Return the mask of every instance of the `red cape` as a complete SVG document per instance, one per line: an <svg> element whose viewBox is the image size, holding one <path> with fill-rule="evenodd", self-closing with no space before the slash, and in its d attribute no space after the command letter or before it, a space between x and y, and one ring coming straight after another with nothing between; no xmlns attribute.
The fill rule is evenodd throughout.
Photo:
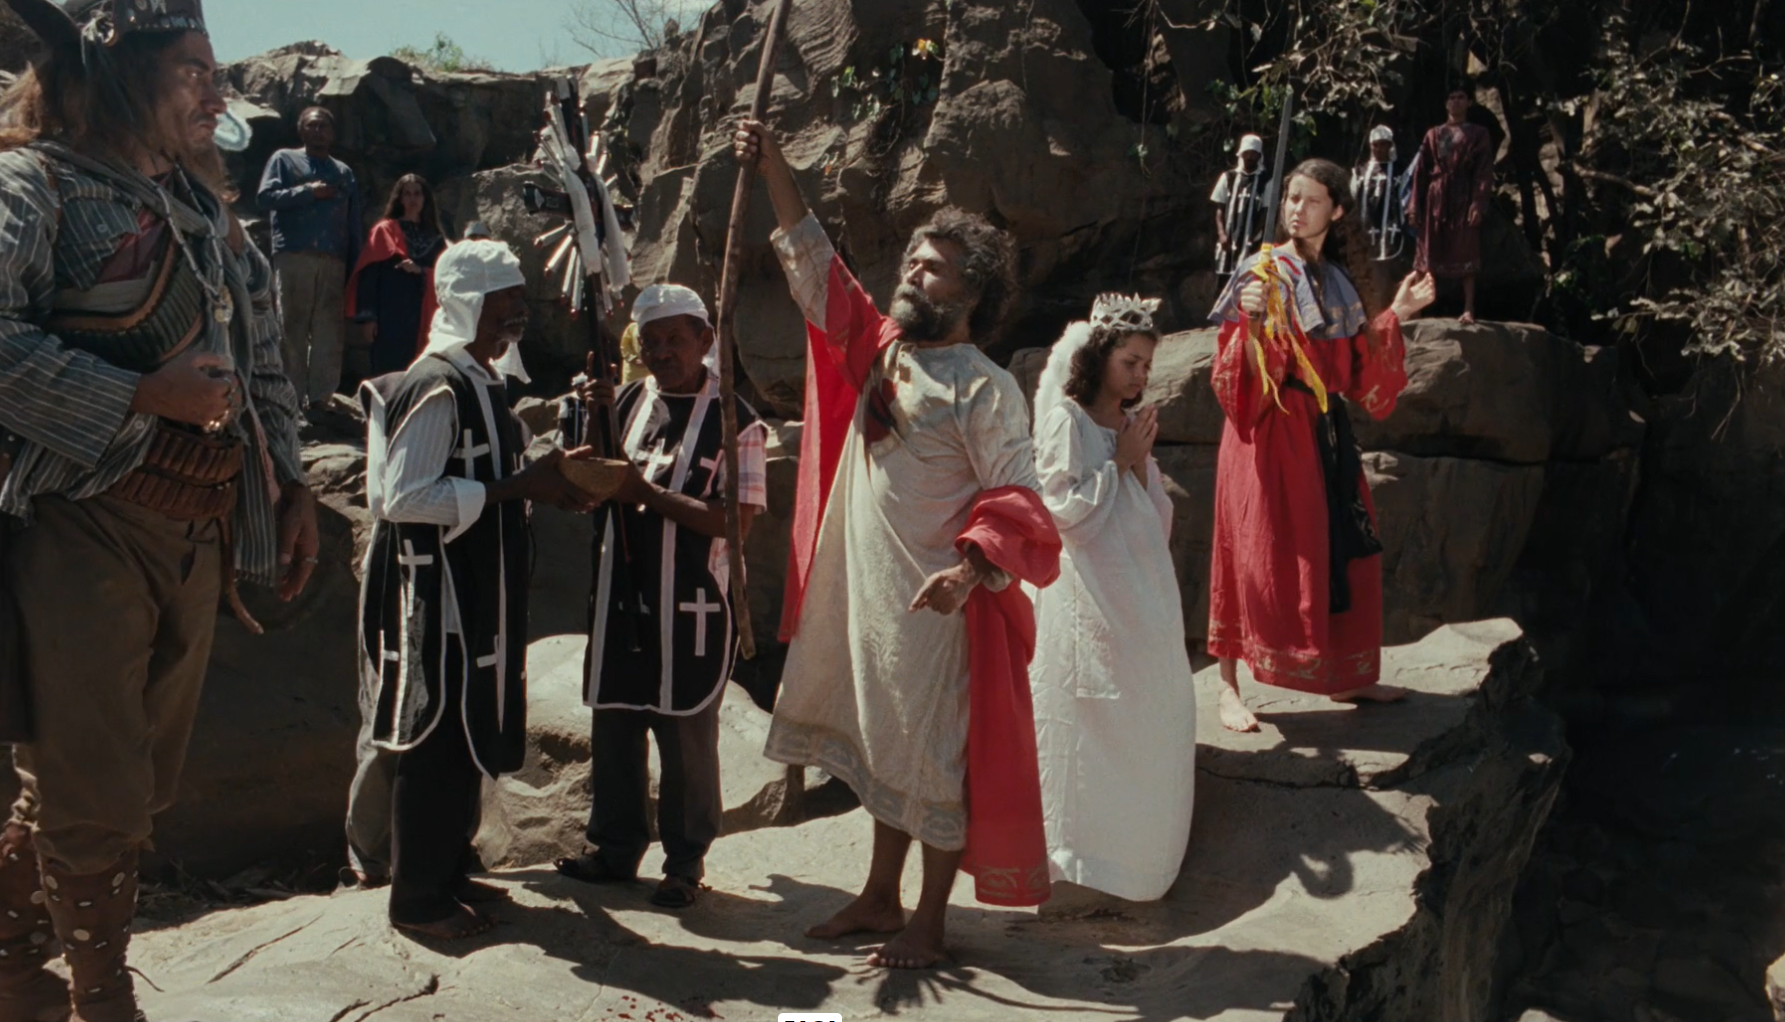
<svg viewBox="0 0 1785 1022"><path fill-rule="evenodd" d="M345 318L352 320L357 314L357 291L360 275L369 266L394 258L407 259L411 257L404 235L398 222L392 219L382 219L373 226L348 282L345 300ZM432 322L437 305L434 283L434 271L430 268L425 273L420 324L416 341L416 353L418 357L427 348Z"/></svg>
<svg viewBox="0 0 1785 1022"><path fill-rule="evenodd" d="M970 668L970 714L967 745L968 835L962 865L976 880L976 896L984 903L1013 906L1038 905L1050 895L1032 701L1027 670L1035 645L1034 609L1015 582L996 594L980 586L966 606ZM808 324L808 369L798 488L780 635L786 643L797 633L819 528L864 381L880 352L900 336L896 324L882 316L841 260L832 260L824 331ZM1054 521L1033 491L1015 486L981 493L957 545L977 544L991 562L1021 581L1046 586L1057 577L1061 543Z"/></svg>

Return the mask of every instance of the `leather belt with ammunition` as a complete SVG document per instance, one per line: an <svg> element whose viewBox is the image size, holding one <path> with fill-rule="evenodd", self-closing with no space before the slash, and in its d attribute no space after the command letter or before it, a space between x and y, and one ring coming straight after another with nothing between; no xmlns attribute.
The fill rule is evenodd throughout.
<svg viewBox="0 0 1785 1022"><path fill-rule="evenodd" d="M237 495L237 480L242 470L244 446L240 440L203 434L178 424L160 421L142 463L107 491L109 495L148 508L175 520L190 522L223 518L233 510Z"/></svg>

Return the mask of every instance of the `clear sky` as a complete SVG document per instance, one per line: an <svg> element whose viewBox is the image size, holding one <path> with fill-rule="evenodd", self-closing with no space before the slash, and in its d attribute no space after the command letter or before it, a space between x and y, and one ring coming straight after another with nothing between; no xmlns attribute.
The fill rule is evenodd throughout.
<svg viewBox="0 0 1785 1022"><path fill-rule="evenodd" d="M300 40L319 39L355 59L383 55L400 46L430 47L437 33L445 33L465 51L505 71L529 71L553 64L585 64L591 54L571 41L565 27L573 7L580 2L605 11L615 0L213 0L206 4L207 21L218 58L226 63ZM709 4L704 0L674 0L698 11ZM604 56L621 56L628 48L616 46Z"/></svg>

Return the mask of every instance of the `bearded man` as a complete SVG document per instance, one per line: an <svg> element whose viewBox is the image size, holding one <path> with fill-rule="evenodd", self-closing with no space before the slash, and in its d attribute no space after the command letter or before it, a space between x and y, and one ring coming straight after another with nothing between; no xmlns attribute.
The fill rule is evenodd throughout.
<svg viewBox="0 0 1785 1022"><path fill-rule="evenodd" d="M212 644L218 603L238 574L296 597L316 564L315 512L298 453L295 395L282 371L269 265L245 239L221 199L222 163L211 136L225 107L199 1L7 0L46 44L47 56L0 99L0 475L0 512L17 520L4 555L5 585L15 597L20 649L15 671L0 662L0 687L23 688L29 713L0 720L8 738L32 737L13 751L23 790L0 840L0 1020L123 1022L139 1017L125 957L137 886L136 863L155 814L172 804ZM42 968L59 943L69 970L68 984Z"/></svg>
<svg viewBox="0 0 1785 1022"><path fill-rule="evenodd" d="M1014 290L1012 241L983 218L947 208L916 231L906 252L890 317L881 315L810 214L773 134L759 122L745 121L734 138L737 157L760 167L780 222L773 242L809 328L806 415L783 634L792 641L765 755L784 763L818 766L848 782L876 822L869 878L859 897L808 935L829 939L861 931L897 934L869 957L870 965L927 968L944 959L944 913L958 867L975 875L979 900L1000 905L1038 905L1050 891L1027 668L1034 642L1033 608L1013 579L1046 586L1057 574L1061 539L1039 498L1026 403L1017 382L979 349L997 335ZM923 845L924 881L916 912L907 923L899 895L903 864L913 838Z"/></svg>

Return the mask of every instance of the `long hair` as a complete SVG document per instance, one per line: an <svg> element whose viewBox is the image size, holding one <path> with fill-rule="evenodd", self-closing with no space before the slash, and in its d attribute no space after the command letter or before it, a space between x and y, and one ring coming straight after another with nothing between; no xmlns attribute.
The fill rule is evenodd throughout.
<svg viewBox="0 0 1785 1022"><path fill-rule="evenodd" d="M89 155L123 157L138 149L167 156L196 176L217 195L230 197L222 154L213 146L194 149L184 137L169 136L157 116L163 93L163 55L186 35L184 31L130 33L107 51L110 67L102 73L89 73L78 53L52 50L44 61L25 71L0 97L0 151L10 151L41 139L55 139Z"/></svg>
<svg viewBox="0 0 1785 1022"><path fill-rule="evenodd" d="M969 327L977 344L983 346L996 340L1017 291L1014 244L1008 233L996 227L983 217L950 207L940 211L913 233L906 252L908 257L923 241L947 240L956 244L963 252L961 271L976 300L969 318Z"/></svg>
<svg viewBox="0 0 1785 1022"><path fill-rule="evenodd" d="M1372 344L1379 342L1371 322L1381 310L1372 286L1371 251L1366 226L1356 211L1349 172L1332 161L1316 158L1304 161L1286 176L1281 189L1278 237L1275 242L1280 245L1290 243L1286 212L1290 184L1296 177L1305 177L1322 185L1335 203L1335 214L1342 208L1346 215L1330 225L1318 260L1338 266L1358 292L1366 313L1365 333Z"/></svg>
<svg viewBox="0 0 1785 1022"><path fill-rule="evenodd" d="M383 215L383 219L398 220L403 218L404 208L401 195L404 187L412 183L420 187L423 197L423 207L420 214L420 223L444 237L445 233L440 223L434 191L425 178L418 174L410 173L399 178L392 187Z"/></svg>
<svg viewBox="0 0 1785 1022"><path fill-rule="evenodd" d="M165 139L155 114L162 92L162 55L183 37L183 32L130 33L108 50L114 75L89 75L78 53L52 50L45 61L25 71L0 100L0 149L13 149L41 138L55 138L81 149L99 148L117 154L139 146L158 152L179 152L184 148L179 139Z"/></svg>
<svg viewBox="0 0 1785 1022"><path fill-rule="evenodd" d="M1070 373L1064 385L1065 394L1087 409L1091 407L1100 395L1109 358L1126 339L1137 334L1149 337L1157 344L1159 337L1158 331L1138 330L1130 327L1097 325L1091 327L1089 340L1073 353L1070 363ZM1138 397L1122 404L1125 409L1136 405L1142 399Z"/></svg>

